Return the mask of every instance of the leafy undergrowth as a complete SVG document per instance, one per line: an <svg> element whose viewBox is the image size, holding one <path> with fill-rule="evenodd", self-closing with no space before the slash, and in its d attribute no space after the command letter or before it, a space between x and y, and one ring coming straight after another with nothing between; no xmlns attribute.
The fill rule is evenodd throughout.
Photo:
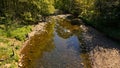
<svg viewBox="0 0 120 68"><path fill-rule="evenodd" d="M9 28L4 26L2 30L0 27L0 36L9 37L10 38L14 38L18 40L23 41L26 39L28 33L31 31L32 27L31 25L25 25L27 26L21 25L11 25L13 26L9 26ZM1 24L0 26L1 28Z"/></svg>
<svg viewBox="0 0 120 68"><path fill-rule="evenodd" d="M27 34L31 31L32 27L31 25L24 25L26 26L22 25L14 25L14 23L11 27L10 25L9 28L8 27L6 31L6 27L4 25L0 25L0 68L17 68L18 66L17 61L18 63L19 57L19 52L22 44L25 40L27 38Z"/></svg>
<svg viewBox="0 0 120 68"><path fill-rule="evenodd" d="M12 31L11 33L11 37L16 38L18 40L22 41L26 39L27 35L31 30L32 27L30 26L25 26L21 28L18 28Z"/></svg>

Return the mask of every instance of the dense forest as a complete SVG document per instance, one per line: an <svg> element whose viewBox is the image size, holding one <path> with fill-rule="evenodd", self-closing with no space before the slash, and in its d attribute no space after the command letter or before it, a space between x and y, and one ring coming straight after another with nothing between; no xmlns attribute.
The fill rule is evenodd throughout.
<svg viewBox="0 0 120 68"><path fill-rule="evenodd" d="M96 28L108 35L113 38L116 39L120 40L120 36L119 38L120 34L120 0L103 0L105 1L101 0L62 0L64 1L60 0L62 1L58 1L55 3L56 8L58 8L64 11L64 12L73 14L75 16L82 18L84 21L85 22L90 25L91 25Z"/></svg>
<svg viewBox="0 0 120 68"><path fill-rule="evenodd" d="M110 37L115 40L120 41L120 0L0 0L0 37L0 42L2 42L6 45L6 50L7 51L4 51L5 49L4 47L0 47L0 55L0 61L2 61L3 55L7 55L8 56L4 56L5 58L14 55L14 49L9 45L13 45L14 43L8 40L11 39L15 39L24 42L28 36L28 34L32 29L33 26L31 25L34 25L41 21L47 21L46 18L47 17L52 15L61 14L71 14L76 18L82 19L84 23L93 27L100 31L107 36ZM18 56L16 56L11 59L8 60L16 60L13 62L18 62ZM20 48L20 46L15 46L15 48L16 50ZM7 52L9 53L4 54L5 52ZM11 48L11 50L9 49L7 49L7 48ZM8 63L9 63L9 61L5 61ZM0 65L2 65L1 62ZM15 53L16 55L16 52Z"/></svg>
<svg viewBox="0 0 120 68"><path fill-rule="evenodd" d="M120 36L120 18L120 0L87 0L17 0L19 1L14 0L10 1L6 0L1 0L0 5L0 24L5 24L7 29L12 23L26 24L24 25L32 24L38 21L43 20L42 17L46 17L46 16L54 14L56 8L57 9L62 10L62 13L70 13L77 17L78 17L84 20L86 23L91 25L95 27L104 32L115 39L120 39L118 36Z"/></svg>

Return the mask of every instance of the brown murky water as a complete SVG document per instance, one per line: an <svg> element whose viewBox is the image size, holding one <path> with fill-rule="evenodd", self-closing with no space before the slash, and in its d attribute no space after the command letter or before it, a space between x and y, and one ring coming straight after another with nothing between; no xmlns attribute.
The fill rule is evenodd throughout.
<svg viewBox="0 0 120 68"><path fill-rule="evenodd" d="M21 54L22 57L20 63L21 63L21 67L19 68L90 68L90 64L89 57L85 49L84 45L81 45L81 42L79 37L78 39L78 35L80 35L82 31L81 31L80 27L75 25L71 25L69 21L64 20L60 19L61 20L57 20L51 23L48 23L46 27L46 31L44 32L39 32L29 39L26 43L25 47L22 49ZM84 47L81 47L82 46Z"/></svg>

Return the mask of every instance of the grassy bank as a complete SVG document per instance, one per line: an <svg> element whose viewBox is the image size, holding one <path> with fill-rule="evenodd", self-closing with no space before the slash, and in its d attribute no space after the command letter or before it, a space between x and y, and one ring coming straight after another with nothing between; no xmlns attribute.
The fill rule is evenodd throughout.
<svg viewBox="0 0 120 68"><path fill-rule="evenodd" d="M19 50L21 46L22 43L20 41L13 39L9 38L1 37L0 42L0 68L16 68L17 67L17 63L19 59L19 55L17 54L19 54Z"/></svg>
<svg viewBox="0 0 120 68"><path fill-rule="evenodd" d="M19 59L19 53L21 46L22 48L22 43L24 42L27 37L27 34L31 31L32 27L32 25L23 25L17 24L13 24L6 29L5 25L0 25L0 68L17 68L18 64L17 63Z"/></svg>

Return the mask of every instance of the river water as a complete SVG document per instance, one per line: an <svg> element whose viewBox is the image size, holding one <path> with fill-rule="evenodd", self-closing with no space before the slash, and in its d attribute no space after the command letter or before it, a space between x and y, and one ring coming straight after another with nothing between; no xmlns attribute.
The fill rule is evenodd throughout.
<svg viewBox="0 0 120 68"><path fill-rule="evenodd" d="M46 31L40 32L39 32L30 38L26 43L24 47L21 52L21 55L22 57L20 62L21 66L20 68L91 68L88 54L84 45L82 45L82 42L80 36L82 32L82 28L81 30L80 27L76 25L71 25L69 21L62 19L58 19L53 21L52 22L47 24L45 28Z"/></svg>

